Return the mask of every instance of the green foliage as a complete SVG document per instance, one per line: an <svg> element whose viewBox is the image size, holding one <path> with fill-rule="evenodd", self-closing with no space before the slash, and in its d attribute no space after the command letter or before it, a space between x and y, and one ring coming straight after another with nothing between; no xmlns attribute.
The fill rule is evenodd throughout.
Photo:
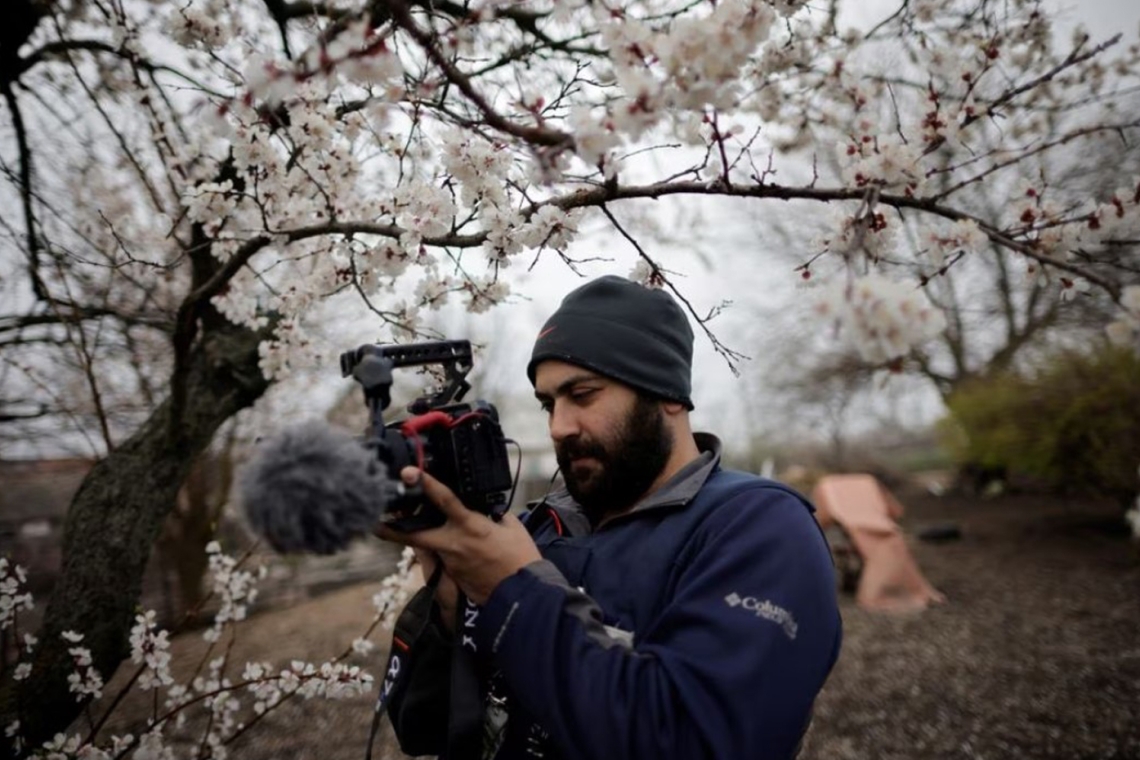
<svg viewBox="0 0 1140 760"><path fill-rule="evenodd" d="M951 456L943 442L937 441L929 441L925 437L911 443L904 450L893 454L889 459L889 463L892 468L902 473L912 474L935 470L944 470L952 468L956 462Z"/></svg>
<svg viewBox="0 0 1140 760"><path fill-rule="evenodd" d="M1052 356L1034 373L1005 372L964 384L948 400L950 416L943 427L944 436L959 461L986 468L1005 468L1010 475L1029 477L1057 490L1092 492L1108 495L1127 505L1140 487L1137 470L1140 465L1140 355L1126 349L1102 347L1090 352L1063 352Z"/></svg>

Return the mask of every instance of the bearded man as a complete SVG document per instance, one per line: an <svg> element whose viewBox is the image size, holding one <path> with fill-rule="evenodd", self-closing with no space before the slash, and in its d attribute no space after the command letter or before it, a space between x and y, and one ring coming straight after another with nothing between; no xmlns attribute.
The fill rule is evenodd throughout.
<svg viewBox="0 0 1140 760"><path fill-rule="evenodd" d="M381 527L378 536L414 546L433 587L414 645L398 664L406 670L386 707L404 752L462 759L667 760L789 758L798 752L814 703L839 653L841 632L831 557L806 499L777 482L721 468L721 442L689 427L693 333L683 311L670 295L609 275L570 292L539 333L527 371L548 422L565 488L533 505L521 520L509 514L498 522L466 509L448 488L411 467L402 474L407 483L421 482L427 495L449 518L442 527L406 535Z"/></svg>

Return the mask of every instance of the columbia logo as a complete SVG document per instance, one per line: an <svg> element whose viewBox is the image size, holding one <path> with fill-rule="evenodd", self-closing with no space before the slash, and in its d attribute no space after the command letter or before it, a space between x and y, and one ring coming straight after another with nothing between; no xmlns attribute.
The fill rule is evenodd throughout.
<svg viewBox="0 0 1140 760"><path fill-rule="evenodd" d="M758 617L779 625L790 640L794 640L797 636L798 626L792 614L786 609L775 604L769 600L760 600L754 597L741 597L736 591L723 598L730 607L736 608L738 607L751 612Z"/></svg>

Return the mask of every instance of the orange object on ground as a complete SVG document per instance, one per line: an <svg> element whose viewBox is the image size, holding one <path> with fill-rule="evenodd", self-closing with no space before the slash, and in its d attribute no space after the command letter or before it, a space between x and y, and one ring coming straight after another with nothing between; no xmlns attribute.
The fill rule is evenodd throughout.
<svg viewBox="0 0 1140 760"><path fill-rule="evenodd" d="M816 515L822 527L839 526L862 560L862 570L856 590L856 602L864 608L889 611L905 611L925 608L931 604L944 602L945 598L923 576L907 546L902 530L896 521L903 513L903 506L874 476L867 474L845 474L823 476L812 491L812 499L818 509Z"/></svg>

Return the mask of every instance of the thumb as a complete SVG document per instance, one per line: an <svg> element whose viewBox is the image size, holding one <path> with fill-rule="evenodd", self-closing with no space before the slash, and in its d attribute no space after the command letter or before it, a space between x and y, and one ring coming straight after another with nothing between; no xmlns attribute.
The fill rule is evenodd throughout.
<svg viewBox="0 0 1140 760"><path fill-rule="evenodd" d="M439 508L449 520L460 522L466 521L473 514L448 487L431 475L414 467L406 467L401 472L401 478L408 485L421 485L428 500Z"/></svg>

